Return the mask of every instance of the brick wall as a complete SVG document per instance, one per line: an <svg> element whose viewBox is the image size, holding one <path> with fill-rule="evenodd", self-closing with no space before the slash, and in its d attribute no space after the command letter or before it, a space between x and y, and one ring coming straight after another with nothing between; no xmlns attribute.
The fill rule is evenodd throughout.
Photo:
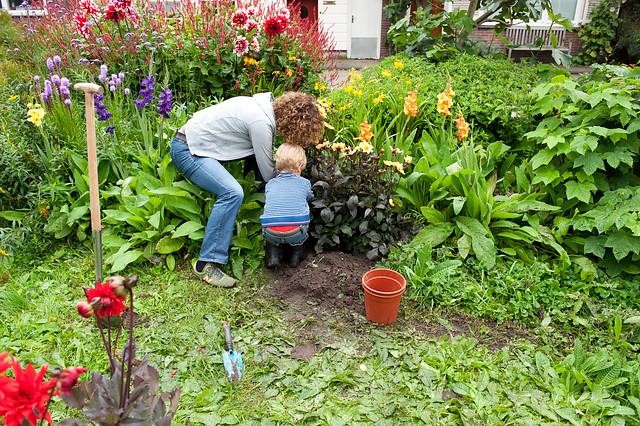
<svg viewBox="0 0 640 426"><path fill-rule="evenodd" d="M382 12L381 30L380 53L380 57L382 58L390 55L390 47L387 41L387 32L391 24L388 18L385 17L384 12L384 8L389 2L389 0L383 0L382 2L383 14Z"/></svg>

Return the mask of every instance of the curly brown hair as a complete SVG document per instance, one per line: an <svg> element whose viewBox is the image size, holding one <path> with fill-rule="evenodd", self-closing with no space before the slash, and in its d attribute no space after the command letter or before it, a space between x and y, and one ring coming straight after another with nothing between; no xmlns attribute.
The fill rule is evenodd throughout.
<svg viewBox="0 0 640 426"><path fill-rule="evenodd" d="M317 106L315 97L311 95L299 92L287 92L275 99L272 104L275 116L277 132L283 136L284 142L305 147L311 146L317 144L323 136L324 126L324 120Z"/></svg>

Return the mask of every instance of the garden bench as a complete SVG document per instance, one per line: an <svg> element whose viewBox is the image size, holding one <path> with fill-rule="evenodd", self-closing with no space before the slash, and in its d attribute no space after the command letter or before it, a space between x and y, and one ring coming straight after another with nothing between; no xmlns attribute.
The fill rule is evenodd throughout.
<svg viewBox="0 0 640 426"><path fill-rule="evenodd" d="M566 30L563 28L538 28L516 27L512 27L505 30L505 37L511 44L507 46L508 52L508 57L510 60L513 50L527 51L546 50L552 50L554 47L551 41L552 35L556 36L557 42L557 48L568 53L571 49L571 42L565 41Z"/></svg>

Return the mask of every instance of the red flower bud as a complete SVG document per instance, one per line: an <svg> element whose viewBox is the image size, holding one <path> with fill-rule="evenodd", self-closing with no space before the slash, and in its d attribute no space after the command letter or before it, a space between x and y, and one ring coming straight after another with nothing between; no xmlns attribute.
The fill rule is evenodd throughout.
<svg viewBox="0 0 640 426"><path fill-rule="evenodd" d="M115 275L117 276L112 276L106 279L104 283L109 285L113 292L116 297L122 298L126 297L127 293L127 289L125 287L125 278L121 276Z"/></svg>
<svg viewBox="0 0 640 426"><path fill-rule="evenodd" d="M78 380L78 377L87 371L87 369L82 367L71 367L62 371L59 376L58 381L59 389L62 394L67 394L71 392L73 387L75 386Z"/></svg>
<svg viewBox="0 0 640 426"><path fill-rule="evenodd" d="M89 303L85 302L79 302L77 305L77 310L80 315L85 318L89 318L93 316L94 315L94 311L92 307Z"/></svg>

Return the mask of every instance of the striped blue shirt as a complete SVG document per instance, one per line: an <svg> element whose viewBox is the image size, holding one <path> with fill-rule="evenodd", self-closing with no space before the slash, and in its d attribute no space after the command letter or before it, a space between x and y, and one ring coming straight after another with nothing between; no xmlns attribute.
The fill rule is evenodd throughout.
<svg viewBox="0 0 640 426"><path fill-rule="evenodd" d="M280 173L267 182L265 192L266 201L265 205L264 212L260 219L263 226L278 226L308 224L310 221L310 213L308 201L313 197L310 181L291 172Z"/></svg>

